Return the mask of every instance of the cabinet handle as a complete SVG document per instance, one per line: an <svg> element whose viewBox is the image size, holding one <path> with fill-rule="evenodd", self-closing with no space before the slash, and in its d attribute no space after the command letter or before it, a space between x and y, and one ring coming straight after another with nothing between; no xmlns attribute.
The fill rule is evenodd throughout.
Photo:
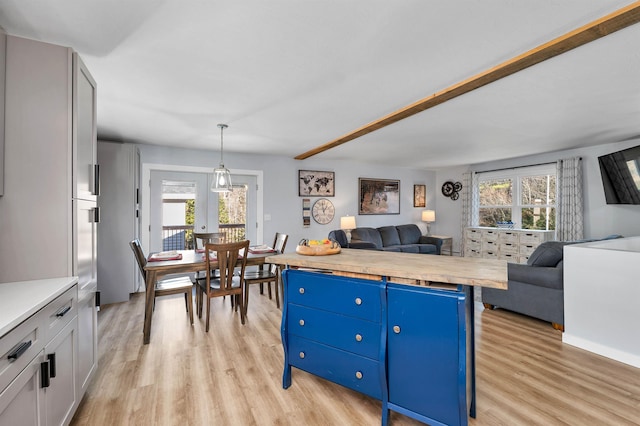
<svg viewBox="0 0 640 426"><path fill-rule="evenodd" d="M22 342L19 344L9 353L7 359L8 357L9 362L13 362L19 358L32 344L32 340L30 340L26 342Z"/></svg>
<svg viewBox="0 0 640 426"><path fill-rule="evenodd" d="M93 195L99 196L100 194L100 168L99 164L95 164L93 167Z"/></svg>
<svg viewBox="0 0 640 426"><path fill-rule="evenodd" d="M49 363L50 362L46 361L40 364L41 379L41 388L46 388L50 386L49 367Z"/></svg>
<svg viewBox="0 0 640 426"><path fill-rule="evenodd" d="M355 304L357 305L361 305L362 303L361 297L360 299L358 296L355 300Z"/></svg>
<svg viewBox="0 0 640 426"><path fill-rule="evenodd" d="M71 306L68 306L64 308L56 313L55 316L60 318L67 314L71 309Z"/></svg>
<svg viewBox="0 0 640 426"><path fill-rule="evenodd" d="M363 375L361 371L357 371L355 374L355 377L358 379L362 379L363 377Z"/></svg>
<svg viewBox="0 0 640 426"><path fill-rule="evenodd" d="M362 340L362 336L361 334L357 334L355 335L355 339L357 342L361 342Z"/></svg>
<svg viewBox="0 0 640 426"><path fill-rule="evenodd" d="M305 357L305 353L301 351L299 354L299 357L302 359L306 358Z"/></svg>
<svg viewBox="0 0 640 426"><path fill-rule="evenodd" d="M302 326L306 325L305 324L305 323L304 319L300 319L299 321L299 325Z"/></svg>
<svg viewBox="0 0 640 426"><path fill-rule="evenodd" d="M394 333L398 334L402 331L401 330L400 326L396 325L392 327L394 328L393 329Z"/></svg>
<svg viewBox="0 0 640 426"><path fill-rule="evenodd" d="M56 357L55 353L54 353L46 355L49 362L49 374L51 378L55 378L56 376Z"/></svg>
<svg viewBox="0 0 640 426"><path fill-rule="evenodd" d="M100 223L100 208L98 207L96 207L91 209L91 215L89 219L89 222L92 223Z"/></svg>
<svg viewBox="0 0 640 426"><path fill-rule="evenodd" d="M305 293L305 289L303 288L299 288L299 292L300 294L304 294Z"/></svg>

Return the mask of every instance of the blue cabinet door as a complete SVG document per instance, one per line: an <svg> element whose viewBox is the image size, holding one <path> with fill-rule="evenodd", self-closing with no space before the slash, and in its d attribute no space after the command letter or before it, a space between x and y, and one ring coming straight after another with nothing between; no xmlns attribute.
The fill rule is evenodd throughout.
<svg viewBox="0 0 640 426"><path fill-rule="evenodd" d="M389 408L431 424L460 425L467 425L467 405L465 315L465 293L391 284L387 287L388 317L387 368Z"/></svg>

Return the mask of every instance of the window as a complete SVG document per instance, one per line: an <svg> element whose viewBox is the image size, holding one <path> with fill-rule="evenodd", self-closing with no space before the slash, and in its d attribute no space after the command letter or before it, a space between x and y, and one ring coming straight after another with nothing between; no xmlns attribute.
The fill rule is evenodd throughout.
<svg viewBox="0 0 640 426"><path fill-rule="evenodd" d="M479 197L478 224L481 226L496 227L499 222L513 222L516 228L546 230L555 230L556 210L556 173L554 165L544 165L497 171L478 174L478 193Z"/></svg>

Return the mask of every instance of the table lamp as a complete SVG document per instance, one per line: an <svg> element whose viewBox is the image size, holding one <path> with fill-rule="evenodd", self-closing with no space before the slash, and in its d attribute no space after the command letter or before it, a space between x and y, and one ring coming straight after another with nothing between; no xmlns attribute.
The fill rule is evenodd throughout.
<svg viewBox="0 0 640 426"><path fill-rule="evenodd" d="M435 211L433 210L425 210L423 211L422 212L422 221L426 222L427 226L427 236L430 235L430 224L435 221Z"/></svg>
<svg viewBox="0 0 640 426"><path fill-rule="evenodd" d="M356 224L355 217L353 216L345 216L340 218L340 229L344 230L347 238L347 242L350 243L351 239L351 230L356 228Z"/></svg>

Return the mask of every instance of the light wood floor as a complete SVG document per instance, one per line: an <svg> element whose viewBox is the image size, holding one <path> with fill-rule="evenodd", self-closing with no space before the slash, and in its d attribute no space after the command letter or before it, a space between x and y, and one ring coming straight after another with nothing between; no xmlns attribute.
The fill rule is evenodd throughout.
<svg viewBox="0 0 640 426"><path fill-rule="evenodd" d="M105 306L99 314L99 369L73 420L73 425L380 425L380 402L293 368L293 385L286 391L281 386L283 357L279 331L281 312L268 297L259 295L256 285L252 289L247 324L241 327L239 315L230 309L229 300L212 300L212 327L208 334L204 332L203 320L197 319L193 327L189 325L182 297L165 297L157 300L150 345L142 345L143 297L135 294L129 303ZM640 370L561 343L561 334L549 324L502 310L485 311L476 303L478 417L469 421L469 425L640 425ZM420 425L416 421L392 411L390 425Z"/></svg>

